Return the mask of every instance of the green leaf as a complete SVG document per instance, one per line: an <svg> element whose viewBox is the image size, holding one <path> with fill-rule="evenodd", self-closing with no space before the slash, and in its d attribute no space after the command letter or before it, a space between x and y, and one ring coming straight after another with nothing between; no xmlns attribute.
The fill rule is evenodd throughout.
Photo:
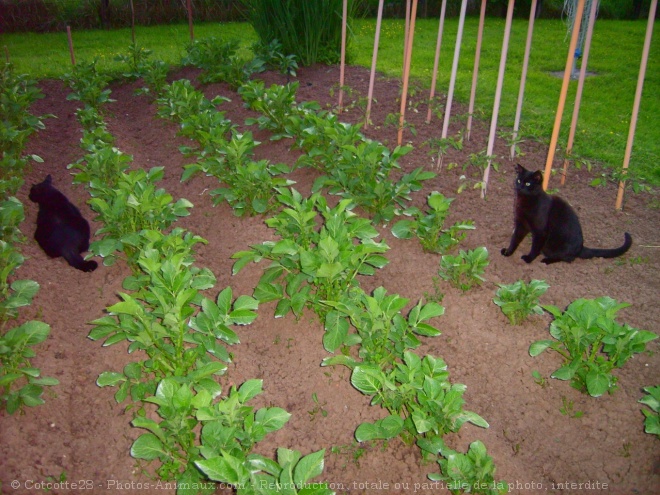
<svg viewBox="0 0 660 495"><path fill-rule="evenodd" d="M239 387L238 391L241 402L244 403L250 400L258 395L262 393L263 380L259 379L252 379L245 382Z"/></svg>
<svg viewBox="0 0 660 495"><path fill-rule="evenodd" d="M96 383L99 387L112 386L116 386L122 382L126 381L126 377L123 373L111 372L104 372L99 375Z"/></svg>
<svg viewBox="0 0 660 495"><path fill-rule="evenodd" d="M209 479L239 486L247 485L250 478L250 473L241 460L223 451L221 457L217 457L206 460L194 461L198 467Z"/></svg>
<svg viewBox="0 0 660 495"><path fill-rule="evenodd" d="M130 453L132 457L139 459L152 460L157 458L162 455L166 455L165 449L161 441L152 433L146 433L138 437L131 447Z"/></svg>
<svg viewBox="0 0 660 495"><path fill-rule="evenodd" d="M377 367L358 366L355 367L351 376L351 382L354 387L365 395L373 395L379 392L383 385L384 377L381 371Z"/></svg>
<svg viewBox="0 0 660 495"><path fill-rule="evenodd" d="M289 421L291 414L282 408L274 407L264 408L258 410L255 416L255 421L261 423L267 433L279 430Z"/></svg>
<svg viewBox="0 0 660 495"><path fill-rule="evenodd" d="M542 341L537 341L531 344L529 351L530 356L534 357L539 355L549 347L553 345L554 341L550 340L540 340Z"/></svg>
<svg viewBox="0 0 660 495"><path fill-rule="evenodd" d="M325 449L309 454L301 459L296 465L293 474L293 480L296 485L300 486L306 483L313 478L322 474L324 467L324 459Z"/></svg>
<svg viewBox="0 0 660 495"><path fill-rule="evenodd" d="M610 386L610 375L606 373L595 371L597 370L592 370L587 374L586 378L586 382L587 390L590 395L594 397L598 397L602 395L609 390Z"/></svg>

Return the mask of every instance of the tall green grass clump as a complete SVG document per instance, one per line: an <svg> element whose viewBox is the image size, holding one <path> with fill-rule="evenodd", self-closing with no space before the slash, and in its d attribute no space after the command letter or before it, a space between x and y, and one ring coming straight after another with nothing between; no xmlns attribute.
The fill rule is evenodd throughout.
<svg viewBox="0 0 660 495"><path fill-rule="evenodd" d="M280 41L284 54L295 54L302 65L307 66L317 63L338 63L340 59L341 40L342 0L242 0L247 18L257 33L262 43L268 44L275 40ZM353 0L348 1L348 18L352 19L357 3Z"/></svg>

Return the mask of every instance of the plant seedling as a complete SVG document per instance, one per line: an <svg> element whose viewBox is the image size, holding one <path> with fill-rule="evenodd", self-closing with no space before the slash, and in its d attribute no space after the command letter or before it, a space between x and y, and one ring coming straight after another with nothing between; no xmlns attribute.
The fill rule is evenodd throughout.
<svg viewBox="0 0 660 495"><path fill-rule="evenodd" d="M466 251L461 250L458 255L454 256L450 255L443 255L441 259L440 268L438 274L442 279L447 281L455 287L465 292L485 281L483 277L485 270L489 263L488 258L488 250L484 247L479 247L475 249Z"/></svg>
<svg viewBox="0 0 660 495"><path fill-rule="evenodd" d="M519 325L526 319L533 314L543 314L543 309L538 302L541 295L545 293L549 286L545 281L537 280L533 280L528 284L521 280L509 285L498 284L500 288L496 291L496 296L493 301L502 311L508 318L512 325Z"/></svg>

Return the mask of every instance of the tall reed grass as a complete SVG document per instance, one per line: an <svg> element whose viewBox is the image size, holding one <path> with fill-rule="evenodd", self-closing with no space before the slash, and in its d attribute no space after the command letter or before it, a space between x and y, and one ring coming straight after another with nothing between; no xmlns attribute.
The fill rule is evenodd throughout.
<svg viewBox="0 0 660 495"><path fill-rule="evenodd" d="M315 63L338 63L340 58L343 2L339 0L242 0L247 12L247 18L257 33L261 41L267 44L276 39L282 44L283 52L295 54L301 65L311 65ZM352 18L358 1L348 0L349 18Z"/></svg>

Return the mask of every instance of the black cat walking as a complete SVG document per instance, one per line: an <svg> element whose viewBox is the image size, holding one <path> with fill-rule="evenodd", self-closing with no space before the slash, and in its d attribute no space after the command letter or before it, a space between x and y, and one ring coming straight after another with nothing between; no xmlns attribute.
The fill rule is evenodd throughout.
<svg viewBox="0 0 660 495"><path fill-rule="evenodd" d="M78 209L65 196L52 185L52 178L49 174L43 182L33 185L29 194L29 199L39 205L37 220L37 227L34 235L35 239L48 256L54 258L62 256L73 267L86 272L94 271L98 265L96 261L90 260L86 261L80 253L87 251L89 247L90 229L89 223L83 217Z"/></svg>
<svg viewBox="0 0 660 495"><path fill-rule="evenodd" d="M541 253L545 256L541 261L547 264L563 261L571 262L577 258L588 259L596 257L611 258L623 255L632 245L631 234L625 233L625 241L621 247L613 249L592 249L584 246L581 226L576 213L567 202L556 196L548 195L542 188L543 177L540 171L530 172L520 165L516 165L516 172L514 214L514 231L508 248L503 248L500 253L505 256L511 256L528 233L532 234L532 246L529 254L521 256L526 263L531 263Z"/></svg>

